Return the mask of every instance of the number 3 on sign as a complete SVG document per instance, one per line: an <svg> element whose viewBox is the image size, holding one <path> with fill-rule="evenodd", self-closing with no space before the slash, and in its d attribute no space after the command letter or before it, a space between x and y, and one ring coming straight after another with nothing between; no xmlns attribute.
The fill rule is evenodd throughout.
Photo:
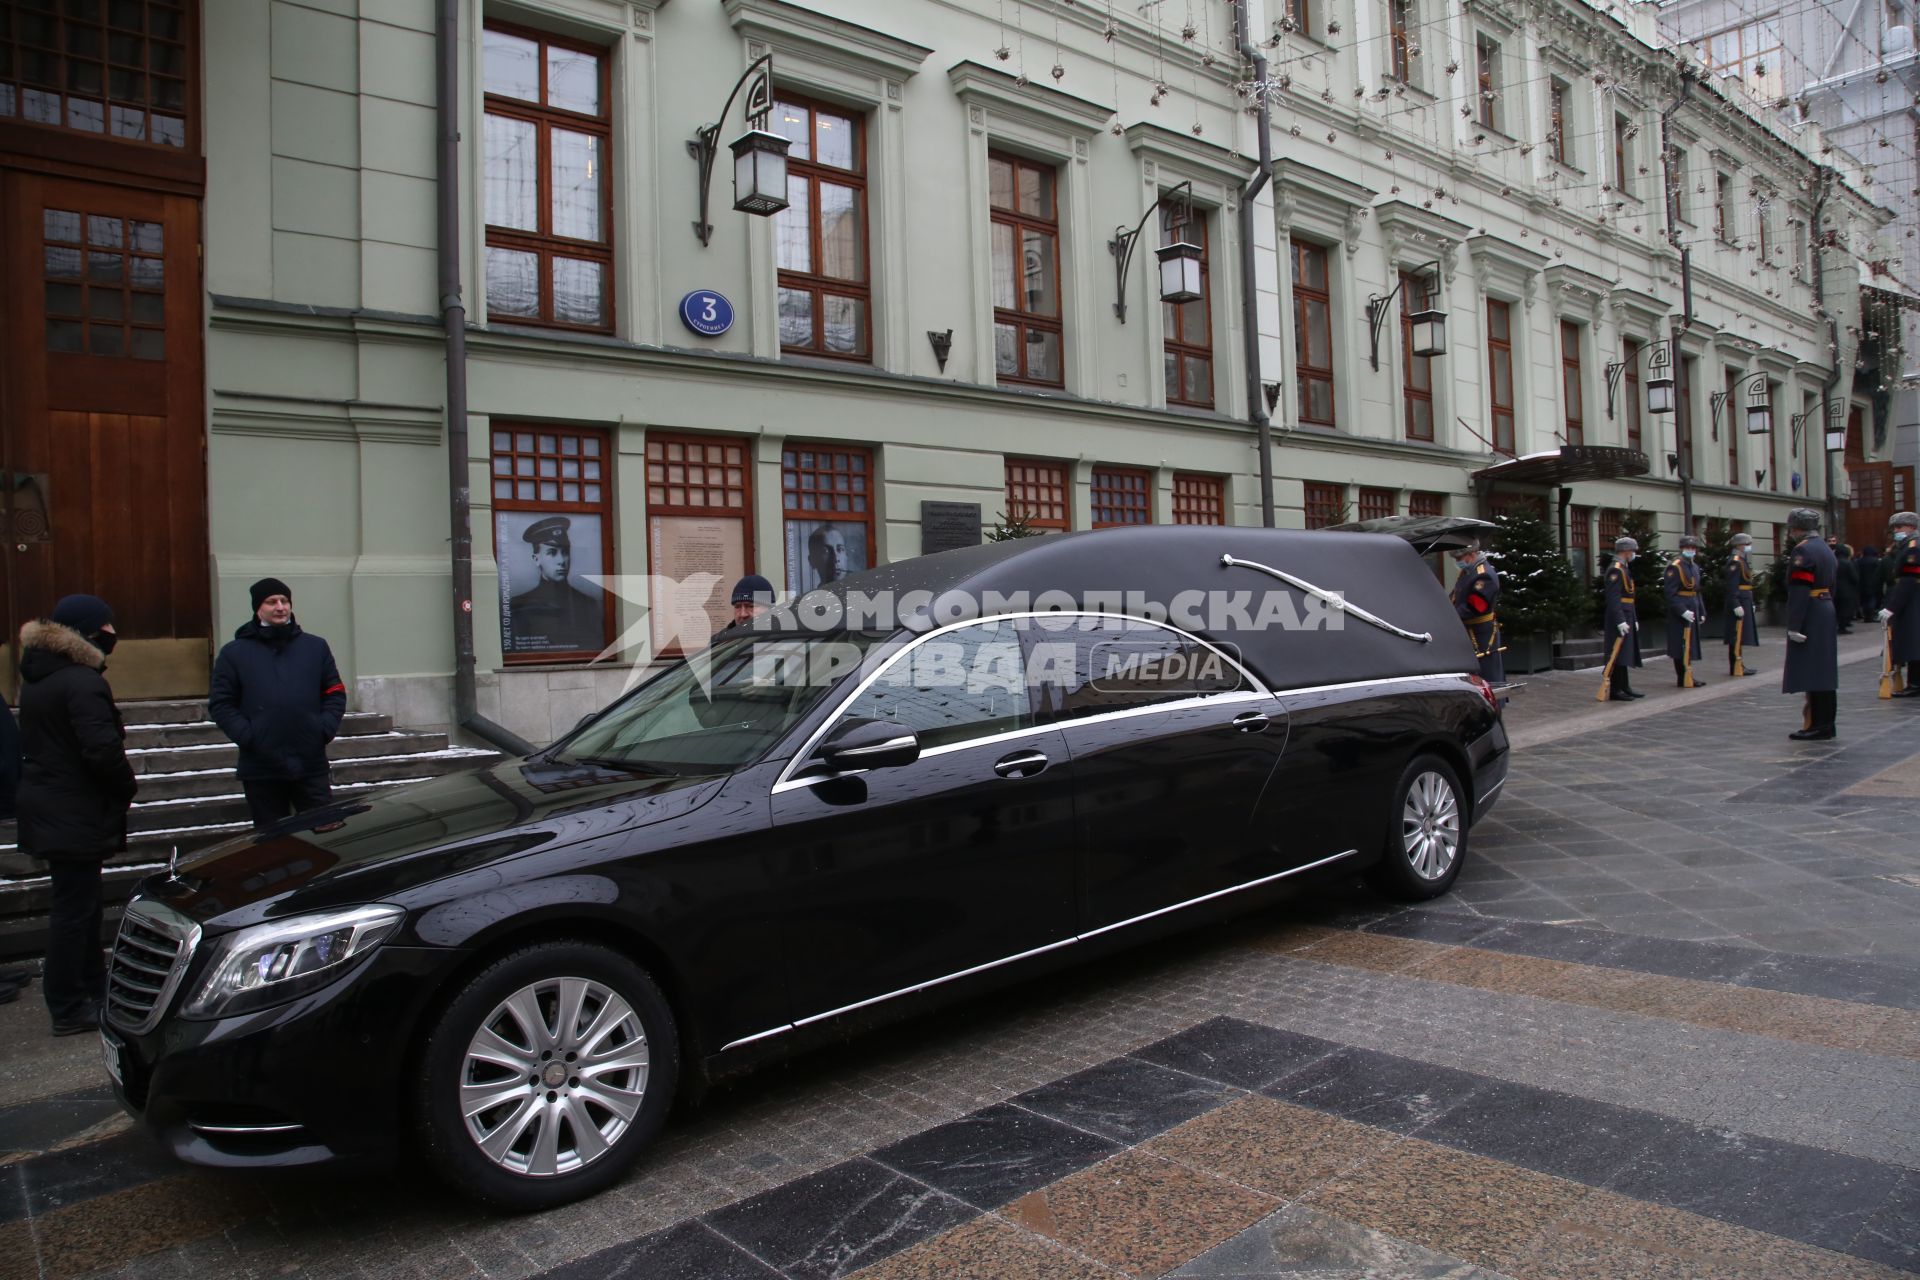
<svg viewBox="0 0 1920 1280"><path fill-rule="evenodd" d="M722 335L731 328L734 318L733 306L724 296L713 291L695 290L682 299L679 309L681 319L687 328L697 334L710 337Z"/></svg>

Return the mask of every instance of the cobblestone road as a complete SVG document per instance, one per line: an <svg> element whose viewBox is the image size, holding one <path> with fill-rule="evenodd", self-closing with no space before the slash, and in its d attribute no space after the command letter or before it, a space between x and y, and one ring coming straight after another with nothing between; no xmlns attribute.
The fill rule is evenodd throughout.
<svg viewBox="0 0 1920 1280"><path fill-rule="evenodd" d="M1920 779L1920 705L1876 700L1867 645L1854 645L1834 744L1789 743L1799 701L1778 695L1777 672L1681 693L1658 663L1638 675L1646 702L1595 705L1596 672L1534 677L1514 697L1515 772L1455 893L1418 909L1394 909L1340 889L879 1032L728 1086L685 1116L625 1183L589 1202L525 1219L477 1214L410 1169L256 1177L183 1169L117 1115L90 1045L48 1038L37 987L0 1014L0 1275L661 1278L1316 1277L1870 1277L1920 1272Z"/></svg>

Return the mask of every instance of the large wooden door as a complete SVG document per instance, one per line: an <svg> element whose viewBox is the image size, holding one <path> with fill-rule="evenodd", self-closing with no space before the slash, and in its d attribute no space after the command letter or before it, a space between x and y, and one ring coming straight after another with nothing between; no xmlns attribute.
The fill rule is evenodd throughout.
<svg viewBox="0 0 1920 1280"><path fill-rule="evenodd" d="M0 293L6 337L0 348L0 565L11 657L6 674L8 693L17 691L18 629L69 592L95 593L114 607L120 640L110 676L118 697L197 696L207 691L210 631L199 277L199 211L194 197L1 169Z"/></svg>

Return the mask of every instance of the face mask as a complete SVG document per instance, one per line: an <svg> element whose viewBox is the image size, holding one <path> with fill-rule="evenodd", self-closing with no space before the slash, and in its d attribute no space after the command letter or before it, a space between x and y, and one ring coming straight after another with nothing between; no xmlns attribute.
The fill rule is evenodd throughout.
<svg viewBox="0 0 1920 1280"><path fill-rule="evenodd" d="M1915 532L1913 529L1902 529L1895 531L1894 537L1896 542L1903 542L1913 537Z"/></svg>
<svg viewBox="0 0 1920 1280"><path fill-rule="evenodd" d="M103 632L90 637L90 643L104 655L111 655L117 643L117 634L113 633Z"/></svg>
<svg viewBox="0 0 1920 1280"><path fill-rule="evenodd" d="M1691 560L1695 558L1696 553L1694 549L1683 549L1681 555L1686 559Z"/></svg>

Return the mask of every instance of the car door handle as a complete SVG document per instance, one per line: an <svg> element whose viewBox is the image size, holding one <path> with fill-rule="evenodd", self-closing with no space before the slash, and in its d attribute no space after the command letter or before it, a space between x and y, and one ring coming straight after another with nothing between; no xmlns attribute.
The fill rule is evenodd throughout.
<svg viewBox="0 0 1920 1280"><path fill-rule="evenodd" d="M1258 711L1248 711L1235 716L1231 722L1232 726L1239 731L1252 733L1264 731L1270 723L1269 718L1265 713Z"/></svg>
<svg viewBox="0 0 1920 1280"><path fill-rule="evenodd" d="M1038 751L1027 750L1013 753L1000 759L993 767L996 774L1004 778L1022 778L1036 774L1044 770L1049 763L1048 757Z"/></svg>

